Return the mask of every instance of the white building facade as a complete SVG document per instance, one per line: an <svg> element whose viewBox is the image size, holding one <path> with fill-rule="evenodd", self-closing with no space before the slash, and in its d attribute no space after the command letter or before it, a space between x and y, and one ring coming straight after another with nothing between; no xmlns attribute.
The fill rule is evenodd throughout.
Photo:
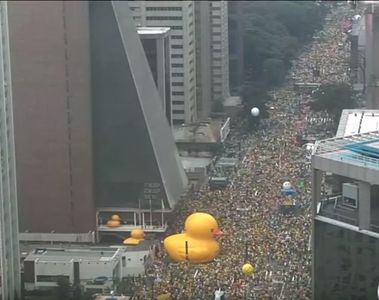
<svg viewBox="0 0 379 300"><path fill-rule="evenodd" d="M19 256L17 196L16 181L15 148L14 141L13 115L12 92L10 62L9 51L8 19L7 2L3 0L0 4L0 24L1 36L0 49L1 53L0 58L0 144L0 171L1 175L0 186L0 257L1 264L0 266L1 284L1 299L16 299L21 297L20 265Z"/></svg>
<svg viewBox="0 0 379 300"><path fill-rule="evenodd" d="M228 31L228 5L227 1L210 1L211 5L211 66L212 88L212 101L224 101L230 97L229 84L229 54Z"/></svg>
<svg viewBox="0 0 379 300"><path fill-rule="evenodd" d="M171 27L171 79L172 77L171 90L172 112L173 125L178 125L197 121L196 90L195 44L195 28L194 1L128 1L135 22L137 27Z"/></svg>
<svg viewBox="0 0 379 300"><path fill-rule="evenodd" d="M216 110L224 101L230 97L229 84L229 53L228 30L228 6L227 1L195 1L196 25L196 46L197 84L198 106L199 115L202 120L207 119L210 115L211 111Z"/></svg>

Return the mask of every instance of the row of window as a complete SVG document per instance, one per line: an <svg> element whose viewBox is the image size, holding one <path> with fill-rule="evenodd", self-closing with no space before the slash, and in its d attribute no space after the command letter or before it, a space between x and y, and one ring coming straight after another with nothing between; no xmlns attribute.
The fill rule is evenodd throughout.
<svg viewBox="0 0 379 300"><path fill-rule="evenodd" d="M184 110L173 110L173 113L176 114L184 114Z"/></svg>
<svg viewBox="0 0 379 300"><path fill-rule="evenodd" d="M182 7L147 7L146 10L149 11L182 11Z"/></svg>
<svg viewBox="0 0 379 300"><path fill-rule="evenodd" d="M148 16L147 15L146 20L182 20L182 17L180 16Z"/></svg>
<svg viewBox="0 0 379 300"><path fill-rule="evenodd" d="M183 68L184 66L184 64L178 63L173 63L175 64L170 65L175 68L175 67L178 68Z"/></svg>
<svg viewBox="0 0 379 300"><path fill-rule="evenodd" d="M184 105L184 101L180 101L176 100L178 101L172 101L173 105Z"/></svg>

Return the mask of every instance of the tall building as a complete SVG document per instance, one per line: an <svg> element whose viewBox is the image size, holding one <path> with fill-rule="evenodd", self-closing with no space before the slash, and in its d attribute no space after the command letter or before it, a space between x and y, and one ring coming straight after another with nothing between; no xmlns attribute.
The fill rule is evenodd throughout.
<svg viewBox="0 0 379 300"><path fill-rule="evenodd" d="M171 90L173 124L176 125L193 122L197 121L196 92L195 41L195 30L194 1L128 1L134 19L137 26L150 27L171 27L171 65L172 71L171 75L172 79Z"/></svg>
<svg viewBox="0 0 379 300"><path fill-rule="evenodd" d="M9 53L10 49L9 45L8 14L7 1L0 2L0 32L1 36L0 49L0 64L1 68L0 75L0 157L0 171L1 175L0 188L0 272L1 279L0 296L1 299L18 299L21 295L20 265L18 231L18 221L17 198L15 152L13 118L12 84Z"/></svg>
<svg viewBox="0 0 379 300"><path fill-rule="evenodd" d="M379 283L378 255L379 245L379 204L378 200L379 192L379 131L338 137L317 142L312 159L312 170L313 174L312 185L313 211L312 249L313 257L312 269L313 289L313 299L376 299ZM354 123L359 125L359 120L348 120L346 126L349 131L355 127ZM367 120L366 125L371 121Z"/></svg>
<svg viewBox="0 0 379 300"><path fill-rule="evenodd" d="M85 236L95 228L95 214L93 164L93 139L91 117L91 77L88 3L83 1L75 2L58 1L24 2L8 2L11 57L12 66L17 174L21 238L32 233L44 233L65 234L74 233Z"/></svg>
<svg viewBox="0 0 379 300"><path fill-rule="evenodd" d="M230 97L229 84L229 64L228 21L228 6L227 1L195 1L196 29L196 54L198 98L198 109L202 119L206 119L217 106L221 106L224 101Z"/></svg>
<svg viewBox="0 0 379 300"><path fill-rule="evenodd" d="M229 46L230 83L230 87L232 94L238 94L244 82L244 18L243 14L244 10L245 1L228 1L228 12Z"/></svg>
<svg viewBox="0 0 379 300"><path fill-rule="evenodd" d="M171 96L171 80L170 45L170 28L166 27L138 27L137 30L143 47L156 85L162 102L162 107L170 126L172 125Z"/></svg>
<svg viewBox="0 0 379 300"><path fill-rule="evenodd" d="M213 104L217 101L223 103L226 99L230 97L229 84L229 59L228 20L228 1L210 1L211 7L211 74L212 86L211 91Z"/></svg>
<svg viewBox="0 0 379 300"><path fill-rule="evenodd" d="M124 218L123 212L128 210L135 218L137 225L145 225L143 208L151 213L158 206L161 214L166 213L175 205L186 183L185 174L179 162L172 134L161 107L160 98L152 76L127 3L102 1L98 2L69 2L65 1L9 2L9 28L12 68L18 191L21 240L87 242L94 241L95 234L103 224L99 220L104 217L101 209L117 212Z"/></svg>
<svg viewBox="0 0 379 300"><path fill-rule="evenodd" d="M97 230L103 235L115 232L121 233L129 231L136 226L143 226L146 231L165 231L166 227L165 217L174 207L182 193L187 180L176 150L176 146L169 126L160 107L158 91L156 87L141 43L133 21L130 16L127 2L114 1L111 6L107 1L99 2L90 2L91 54L93 117L95 176L97 215ZM118 214L123 220L123 225L112 229L106 225L112 214Z"/></svg>
<svg viewBox="0 0 379 300"><path fill-rule="evenodd" d="M366 107L370 109L379 109L379 63L377 59L377 55L379 52L379 7L377 3L373 3L368 5L364 15L365 24L365 29L366 33L365 40L365 67L366 103Z"/></svg>

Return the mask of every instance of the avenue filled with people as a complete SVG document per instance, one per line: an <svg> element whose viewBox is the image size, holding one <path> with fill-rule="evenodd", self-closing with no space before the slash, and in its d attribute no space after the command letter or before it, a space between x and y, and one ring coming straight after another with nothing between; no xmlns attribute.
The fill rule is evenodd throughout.
<svg viewBox="0 0 379 300"><path fill-rule="evenodd" d="M158 249L153 263L147 271L151 278L134 278L129 281L135 287L136 293L133 299L148 299L166 294L167 299L220 299L220 290L226 299L311 299L311 213L311 177L310 160L303 143L299 142L298 135L311 136L321 139L334 136L336 128L327 113L313 112L308 105L312 97L312 92L294 88L294 82L317 83L349 82L349 40L342 24L347 18L351 18L355 13L352 9L346 6L335 6L326 18L323 29L315 34L312 42L306 46L293 65L286 83L275 90L275 98L269 105L269 118L260 120L257 130L251 132L248 128L248 120L240 118L232 119L232 132L225 143L226 151L233 152L240 160L237 171L229 177L230 183L226 189L211 189L207 186L192 194L192 198L180 203L168 233L180 233L183 229L184 219L193 212L207 212L215 217L224 233L218 240L221 247L220 253L213 262L205 264L177 263L170 260L163 248L163 243ZM297 191L296 205L290 213L283 213L279 210L284 198L281 193L282 184L288 180ZM256 268L252 275L244 275L240 267L248 261Z"/></svg>

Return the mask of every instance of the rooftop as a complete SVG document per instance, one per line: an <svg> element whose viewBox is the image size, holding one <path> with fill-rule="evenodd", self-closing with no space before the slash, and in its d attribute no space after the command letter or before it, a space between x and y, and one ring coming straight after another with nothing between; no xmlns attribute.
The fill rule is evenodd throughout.
<svg viewBox="0 0 379 300"><path fill-rule="evenodd" d="M379 184L379 131L375 131L371 132L339 137L318 141L316 143L313 153L313 166L314 168L332 172L340 175L350 177L369 182L373 184Z"/></svg>
<svg viewBox="0 0 379 300"><path fill-rule="evenodd" d="M168 34L170 30L170 27L137 27L137 31L139 35L157 35L159 36Z"/></svg>
<svg viewBox="0 0 379 300"><path fill-rule="evenodd" d="M212 161L211 158L201 157L180 157L182 162L183 168L186 170L194 168L205 168L209 165L210 165Z"/></svg>
<svg viewBox="0 0 379 300"><path fill-rule="evenodd" d="M204 122L188 124L184 124L181 126L173 126L173 132L176 143L217 143L219 140L219 132L223 122L214 121L209 122Z"/></svg>
<svg viewBox="0 0 379 300"><path fill-rule="evenodd" d="M379 130L379 110L350 109L346 109L342 112L337 132L336 137L341 137L343 136L370 132Z"/></svg>
<svg viewBox="0 0 379 300"><path fill-rule="evenodd" d="M62 262L70 260L81 261L94 262L109 261L113 260L115 256L119 253L119 249L106 248L96 249L71 249L45 248L43 249L36 249L27 256L25 260L29 261L33 260L37 260L41 262L45 261L46 262L51 261Z"/></svg>

